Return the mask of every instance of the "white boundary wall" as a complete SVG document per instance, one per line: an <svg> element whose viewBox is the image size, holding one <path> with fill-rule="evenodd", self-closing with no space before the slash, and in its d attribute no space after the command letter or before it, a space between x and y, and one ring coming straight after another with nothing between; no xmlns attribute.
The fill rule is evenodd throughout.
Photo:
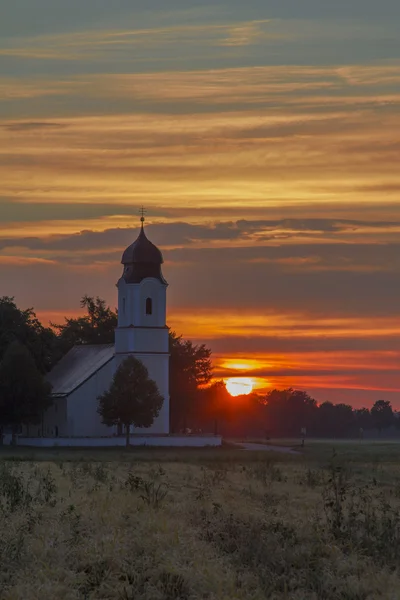
<svg viewBox="0 0 400 600"><path fill-rule="evenodd" d="M222 442L221 436L215 435L209 435L197 436L193 435L171 436L153 435L155 436L144 436L130 435L130 446L169 447L214 447L221 446ZM40 438L28 438L18 437L17 445L28 447L86 447L123 447L126 443L125 437L86 438ZM11 442L4 439L4 445Z"/></svg>

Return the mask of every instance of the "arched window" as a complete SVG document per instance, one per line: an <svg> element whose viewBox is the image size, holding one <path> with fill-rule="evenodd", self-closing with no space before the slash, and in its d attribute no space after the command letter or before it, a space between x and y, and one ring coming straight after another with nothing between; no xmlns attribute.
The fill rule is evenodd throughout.
<svg viewBox="0 0 400 600"><path fill-rule="evenodd" d="M147 298L146 301L146 315L152 315L152 300L151 298Z"/></svg>

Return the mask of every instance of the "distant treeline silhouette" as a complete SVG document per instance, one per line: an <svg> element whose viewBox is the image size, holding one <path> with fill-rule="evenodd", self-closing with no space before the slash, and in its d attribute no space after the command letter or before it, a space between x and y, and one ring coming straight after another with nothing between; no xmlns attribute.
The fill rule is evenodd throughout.
<svg viewBox="0 0 400 600"><path fill-rule="evenodd" d="M219 421L218 430L227 437L253 436L258 437L281 437L300 438L303 431L307 437L335 438L383 436L400 432L400 414L394 411L389 401L377 400L371 409L366 408L356 409L347 404L326 402L320 404L306 392L294 389L272 390L265 395L252 394L234 398L225 397L221 386L220 391L221 398L218 417ZM201 422L201 410L198 415Z"/></svg>

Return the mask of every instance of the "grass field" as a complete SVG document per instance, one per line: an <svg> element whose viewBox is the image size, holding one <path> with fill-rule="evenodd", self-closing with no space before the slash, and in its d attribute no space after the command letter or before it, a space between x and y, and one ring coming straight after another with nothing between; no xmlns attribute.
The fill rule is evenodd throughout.
<svg viewBox="0 0 400 600"><path fill-rule="evenodd" d="M196 450L154 450L138 448L131 450L52 450L0 449L0 600L107 599L125 600L254 599L339 600L400 599L400 443L307 442L303 454L296 456L227 448ZM299 442L287 441L290 447Z"/></svg>
<svg viewBox="0 0 400 600"><path fill-rule="evenodd" d="M301 453L308 459L322 463L331 457L334 450L340 454L342 458L347 460L364 462L370 460L385 461L400 460L400 438L393 440L365 440L359 441L343 439L332 440L320 439L310 439L306 440L304 448L301 448L301 439L274 439L270 441L266 441L262 439L235 440L239 445L243 440L262 445L281 446L293 449Z"/></svg>

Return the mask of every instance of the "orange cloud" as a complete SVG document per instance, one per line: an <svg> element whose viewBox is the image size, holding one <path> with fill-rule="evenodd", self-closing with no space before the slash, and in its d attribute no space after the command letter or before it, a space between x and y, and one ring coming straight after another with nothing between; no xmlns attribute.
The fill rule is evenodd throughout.
<svg viewBox="0 0 400 600"><path fill-rule="evenodd" d="M52 260L47 259L38 257L14 256L6 255L0 255L0 265L15 266L21 266L32 265L36 264L49 265L56 264L56 262Z"/></svg>
<svg viewBox="0 0 400 600"><path fill-rule="evenodd" d="M216 46L246 46L263 39L282 40L288 36L284 32L269 30L265 27L272 21L265 19L233 23L219 24L206 23L197 25L180 25L127 30L92 30L80 32L68 32L68 34L49 35L27 38L0 49L0 56L14 57L27 59L56 60L65 60L72 61L84 59L89 60L110 60L110 50L122 52L131 49L161 49L169 46L180 47L209 44Z"/></svg>
<svg viewBox="0 0 400 600"><path fill-rule="evenodd" d="M215 379L239 376L251 377L255 384L256 391L265 391L274 387L279 388L294 387L308 390L318 397L320 389L341 390L339 399L346 400L343 390L357 390L389 392L393 393L400 391L400 377L398 373L398 363L400 359L400 352L380 351L367 351L361 352L343 350L332 352L288 352L284 354L251 354L230 356L222 355L214 355L215 373Z"/></svg>
<svg viewBox="0 0 400 600"><path fill-rule="evenodd" d="M400 181L396 173L398 144L394 133L400 125L399 118L389 112L385 119L371 119L366 128L364 114L348 116L332 113L323 116L287 114L285 118L258 112L182 116L178 119L166 115L150 116L146 115L110 117L61 119L59 128L43 129L39 137L34 130L1 129L0 137L3 165L0 169L3 194L8 197L53 202L58 201L119 203L144 202L150 206L185 206L190 202L200 208L220 206L234 209L245 204L253 209L269 206L313 204L317 206L323 201L346 207L350 201L354 203L374 204L381 195L379 187L382 181L393 184L393 191L388 190L385 195L394 199ZM287 161L290 165L290 176L282 187L282 178L288 173ZM362 190L368 185L372 191L367 195ZM269 156L265 162L266 148ZM314 135L305 133L314 130Z"/></svg>
<svg viewBox="0 0 400 600"><path fill-rule="evenodd" d="M45 118L35 120L17 119L0 121L0 172L3 196L21 201L127 204L145 202L148 206L214 208L234 210L245 205L254 210L270 207L314 205L316 209L327 203L344 212L350 204L375 205L384 198L395 205L400 184L397 170L400 91L400 67L396 65L365 67L355 65L347 67L261 67L166 73L76 76L66 80L0 79L0 95L23 99L44 94L80 98L124 102L153 103L151 112L127 113L112 115ZM190 109L177 117L168 110L171 103L185 102Z"/></svg>
<svg viewBox="0 0 400 600"><path fill-rule="evenodd" d="M300 313L280 313L276 311L269 313L259 313L242 310L233 312L226 308L218 310L208 308L203 310L179 309L170 314L170 324L172 328L184 332L185 337L211 340L217 338L245 335L253 337L277 336L281 338L319 338L326 335L331 338L354 337L398 337L400 333L400 323L394 317L375 317L372 323L369 315L365 317L323 317Z"/></svg>

